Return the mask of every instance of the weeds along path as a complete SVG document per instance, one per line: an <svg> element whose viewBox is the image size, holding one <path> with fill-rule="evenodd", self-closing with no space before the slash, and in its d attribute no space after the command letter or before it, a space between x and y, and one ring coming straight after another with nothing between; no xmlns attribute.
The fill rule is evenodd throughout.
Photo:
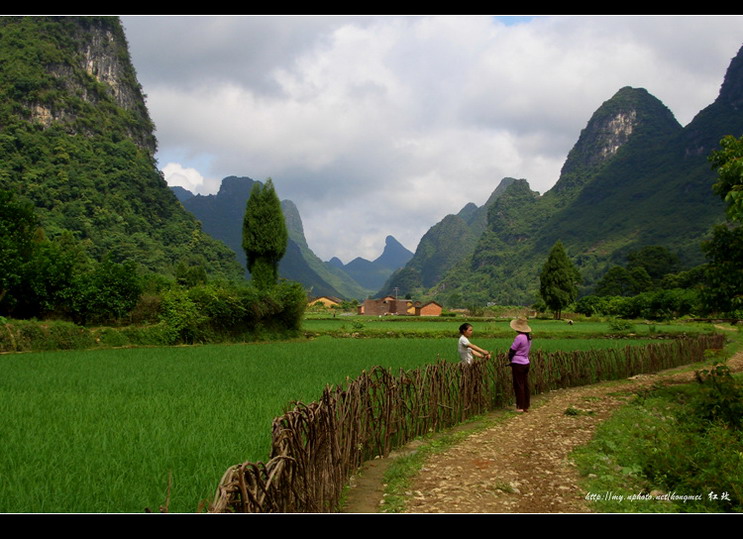
<svg viewBox="0 0 743 539"><path fill-rule="evenodd" d="M578 485L579 475L568 457L575 447L589 442L597 425L630 399L635 392L656 382L683 383L694 381L694 371L685 366L655 374L639 375L629 379L554 391L532 398L532 407L528 413L518 414L500 411L492 413L514 415L491 427L472 434L459 444L428 459L406 494L406 513L572 513L589 512L584 493ZM368 464L350 492L345 512L367 513L379 511L382 501L382 475L386 464L377 460ZM728 359L727 364L734 373L743 370L743 351Z"/></svg>

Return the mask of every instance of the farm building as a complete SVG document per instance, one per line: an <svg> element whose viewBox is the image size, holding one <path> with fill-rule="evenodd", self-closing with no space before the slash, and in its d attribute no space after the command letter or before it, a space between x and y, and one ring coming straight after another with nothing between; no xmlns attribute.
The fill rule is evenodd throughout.
<svg viewBox="0 0 743 539"><path fill-rule="evenodd" d="M366 299L363 304L359 306L359 314L363 314L375 316L394 315L433 316L440 316L442 311L442 306L435 302L429 302L425 304L407 299L397 299L392 296L387 296L380 299Z"/></svg>
<svg viewBox="0 0 743 539"><path fill-rule="evenodd" d="M434 301L432 301L420 306L416 306L415 311L416 316L439 316L442 314L443 306Z"/></svg>
<svg viewBox="0 0 743 539"><path fill-rule="evenodd" d="M324 305L326 307L333 307L341 305L342 299L330 296L320 296L309 301L307 306L314 306L320 304Z"/></svg>

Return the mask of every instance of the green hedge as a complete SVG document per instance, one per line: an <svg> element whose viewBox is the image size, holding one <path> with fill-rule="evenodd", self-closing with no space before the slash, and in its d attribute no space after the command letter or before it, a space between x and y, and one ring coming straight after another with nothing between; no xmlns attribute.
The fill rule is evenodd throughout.
<svg viewBox="0 0 743 539"><path fill-rule="evenodd" d="M159 322L121 327L86 328L70 322L56 321L14 320L0 317L0 352L9 352L146 345L164 345L247 341L261 339L281 338L297 334L300 329L307 298L300 284L282 280L277 286L267 291L260 291L249 285L221 284L207 284L188 289L176 287L164 292L157 306Z"/></svg>

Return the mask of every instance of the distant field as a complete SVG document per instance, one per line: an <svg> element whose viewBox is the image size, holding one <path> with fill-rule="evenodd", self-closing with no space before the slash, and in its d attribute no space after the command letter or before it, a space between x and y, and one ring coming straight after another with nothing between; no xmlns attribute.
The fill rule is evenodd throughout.
<svg viewBox="0 0 743 539"><path fill-rule="evenodd" d="M374 365L410 369L441 359L456 361L456 339L318 338L308 341L255 344L53 352L2 355L3 375L0 379L0 443L0 512L142 512L146 506L156 510L165 500L169 472L172 476L171 512L193 512L200 500L213 497L213 491L225 470L234 463L267 460L271 423L293 400L315 401L325 384L338 384ZM533 347L548 350L620 346L648 342L643 340L577 339L535 339ZM505 351L512 338L475 338L475 342L494 351Z"/></svg>
<svg viewBox="0 0 743 539"><path fill-rule="evenodd" d="M324 332L373 333L394 333L447 334L452 337L458 336L458 326L466 321L472 323L476 333L499 336L508 336L513 334L507 319L472 319L437 317L378 317L351 315L341 315L334 317L307 317L302 326L307 331ZM571 325L564 320L528 320L535 336L554 337L558 335L575 336L594 335L598 336L617 332L612 330L609 322L587 321L578 321ZM634 322L631 332L640 335L651 335L655 333L692 333L712 330L712 324L686 323L654 323Z"/></svg>

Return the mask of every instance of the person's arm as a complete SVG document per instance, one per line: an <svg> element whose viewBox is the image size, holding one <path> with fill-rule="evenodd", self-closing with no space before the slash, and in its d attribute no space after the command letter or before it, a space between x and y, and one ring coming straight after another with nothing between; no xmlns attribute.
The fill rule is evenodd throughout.
<svg viewBox="0 0 743 539"><path fill-rule="evenodd" d="M469 343L468 346L472 351L475 356L483 358L487 358L490 357L490 353L488 351L481 348L477 346L472 343Z"/></svg>

